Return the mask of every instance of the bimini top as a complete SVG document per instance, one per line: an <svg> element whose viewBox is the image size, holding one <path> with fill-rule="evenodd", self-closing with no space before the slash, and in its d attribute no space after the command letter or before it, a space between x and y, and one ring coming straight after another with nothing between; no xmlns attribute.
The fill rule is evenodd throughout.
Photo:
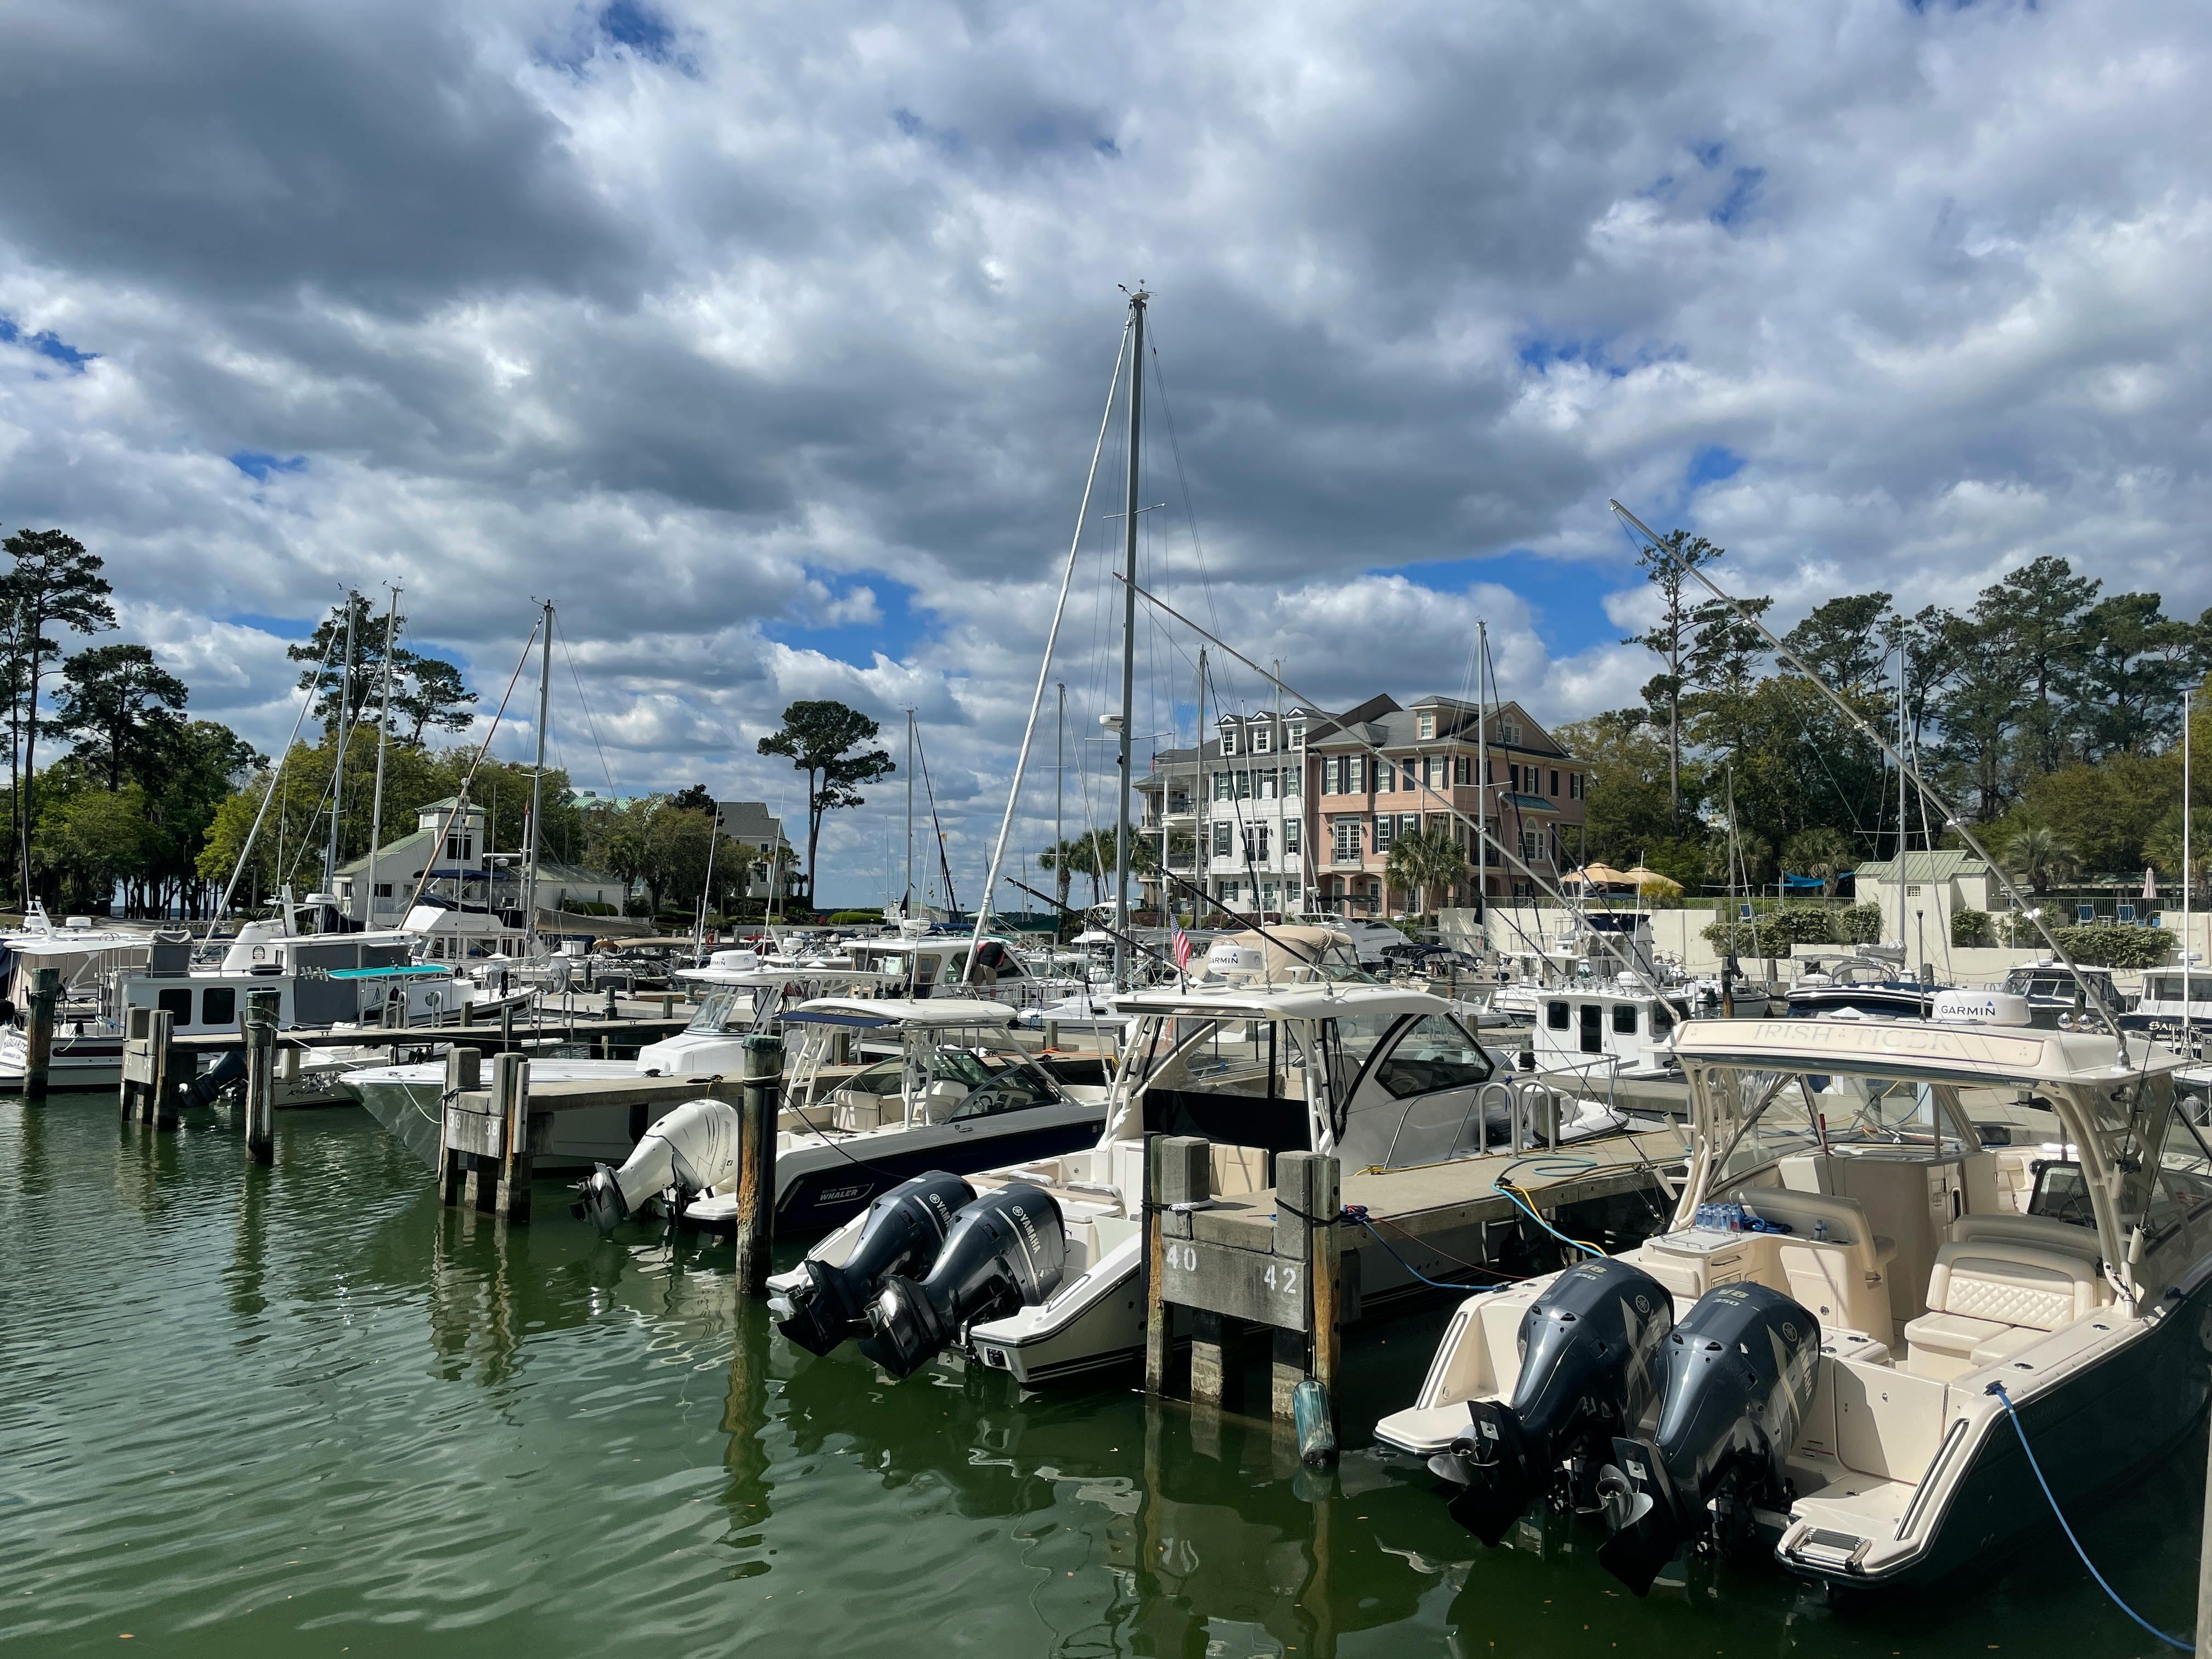
<svg viewBox="0 0 2212 1659"><path fill-rule="evenodd" d="M1673 1044L1676 1059L1786 1070L1832 1067L1844 1071L1955 1076L1963 1080L2020 1079L2024 1081L2100 1083L2143 1072L2163 1073L2185 1063L2179 1057L2136 1042L2124 1056L2112 1036L1893 1020L1796 1019L1691 1020L1678 1028Z"/></svg>
<svg viewBox="0 0 2212 1659"><path fill-rule="evenodd" d="M825 997L810 1000L783 1017L786 1020L803 1024L809 1013L857 1017L881 1024L929 1027L970 1025L1011 1025L1018 1012L1012 1006L993 1001L952 997L919 1000Z"/></svg>
<svg viewBox="0 0 2212 1659"><path fill-rule="evenodd" d="M1372 1014L1449 1013L1449 1003L1430 994L1387 985L1311 982L1273 986L1253 982L1211 988L1197 985L1184 990L1164 985L1113 997L1115 1011L1130 1014L1167 1014L1266 1020L1317 1019Z"/></svg>

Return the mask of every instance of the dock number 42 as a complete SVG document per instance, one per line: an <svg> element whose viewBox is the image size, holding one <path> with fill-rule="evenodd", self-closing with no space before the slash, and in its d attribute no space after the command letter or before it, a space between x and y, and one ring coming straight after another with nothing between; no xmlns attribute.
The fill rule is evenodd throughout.
<svg viewBox="0 0 2212 1659"><path fill-rule="evenodd" d="M1263 1282L1271 1291L1279 1291L1286 1295L1297 1294L1300 1270L1297 1266L1290 1264L1270 1265L1263 1273Z"/></svg>

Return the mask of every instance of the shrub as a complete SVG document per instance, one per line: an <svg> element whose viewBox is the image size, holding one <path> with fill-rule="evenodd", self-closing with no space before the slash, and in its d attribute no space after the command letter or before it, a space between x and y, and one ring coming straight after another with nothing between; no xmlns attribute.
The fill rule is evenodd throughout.
<svg viewBox="0 0 2212 1659"><path fill-rule="evenodd" d="M2165 961L2172 947L2174 937L2160 929L2110 924L2093 924L2056 928L2053 934L2063 950L2079 964L2124 969L2148 968Z"/></svg>
<svg viewBox="0 0 2212 1659"><path fill-rule="evenodd" d="M598 916L613 916L618 914L617 907L611 903L594 901L576 901L565 907L572 914Z"/></svg>
<svg viewBox="0 0 2212 1659"><path fill-rule="evenodd" d="M880 924L884 920L881 910L846 909L835 912L828 918L831 926Z"/></svg>
<svg viewBox="0 0 2212 1659"><path fill-rule="evenodd" d="M1755 923L1729 918L1717 921L1703 930L1703 936L1720 951L1746 957L1759 955L1770 958L1787 957L1794 945L1835 943L1831 915L1826 906L1787 902L1758 910Z"/></svg>
<svg viewBox="0 0 2212 1659"><path fill-rule="evenodd" d="M1988 913L1978 910L1960 909L1953 912L1950 920L1950 942L1954 947L1976 948L1990 945L1992 939L1991 919Z"/></svg>
<svg viewBox="0 0 2212 1659"><path fill-rule="evenodd" d="M1881 908L1876 903L1859 903L1833 913L1833 940L1838 944L1861 945L1875 944L1881 939L1883 918Z"/></svg>

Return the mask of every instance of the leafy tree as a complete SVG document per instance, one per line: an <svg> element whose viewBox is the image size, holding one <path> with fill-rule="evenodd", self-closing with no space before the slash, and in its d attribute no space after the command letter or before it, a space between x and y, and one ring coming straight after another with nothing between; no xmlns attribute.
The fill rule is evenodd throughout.
<svg viewBox="0 0 2212 1659"><path fill-rule="evenodd" d="M2018 813L2024 825L2045 827L2071 852L2079 868L2097 872L2136 872L2146 860L2146 844L2160 821L2179 800L2180 769L2175 756L2148 757L2121 752L2100 765L2075 764L2030 782Z"/></svg>
<svg viewBox="0 0 2212 1659"><path fill-rule="evenodd" d="M1431 898L1446 894L1468 878L1472 872L1467 854L1448 827L1439 823L1395 840L1386 862L1385 878L1392 887L1417 895L1416 908L1425 913L1435 908Z"/></svg>
<svg viewBox="0 0 2212 1659"><path fill-rule="evenodd" d="M1759 597L1743 603L1742 612L1720 601L1710 601L1694 610L1695 638L1685 662L1683 710L1692 740L1703 749L1741 764L1745 756L1746 711L1758 684L1760 668L1769 649L1763 636L1743 613L1759 618L1771 608L1771 598Z"/></svg>
<svg viewBox="0 0 2212 1659"><path fill-rule="evenodd" d="M1926 683L1930 698L1929 710L1941 732L1931 750L1932 758L1959 794L1972 793L1974 818L1986 824L2001 815L2014 795L2012 738L2027 702L2005 629L1987 622L1952 617L1946 622L1948 656L1954 672L1940 681L1931 675Z"/></svg>
<svg viewBox="0 0 2212 1659"><path fill-rule="evenodd" d="M866 804L856 786L889 775L896 769L888 752L879 748L852 752L879 733L878 723L846 705L831 700L801 700L783 710L781 729L758 741L758 753L784 757L807 776L807 870L811 891L816 889L817 846L823 814Z"/></svg>
<svg viewBox="0 0 2212 1659"><path fill-rule="evenodd" d="M2083 616L2075 680L2077 718L2085 750L2090 754L2136 753L2178 732L2181 691L2195 677L2191 671L2197 632L2190 624L2165 618L2157 593L2130 592L2109 596Z"/></svg>
<svg viewBox="0 0 2212 1659"><path fill-rule="evenodd" d="M309 664L297 683L300 689L319 688L313 711L327 732L341 724L352 725L381 705L384 667L388 655L393 677L392 701L394 735L405 732L404 741L420 744L425 730L462 731L472 721L476 694L466 690L459 669L450 662L398 646L407 617L375 609L367 596L351 590L306 641L287 647L288 657ZM349 614L352 623L350 672L343 647Z"/></svg>
<svg viewBox="0 0 2212 1659"><path fill-rule="evenodd" d="M62 530L19 531L0 544L15 562L5 576L0 576L0 612L7 617L6 635L10 664L11 726L15 737L12 795L16 807L13 846L20 856L22 890L27 903L30 879L32 827L37 821L33 789L36 738L40 731L39 685L46 659L58 653L58 644L46 636L51 626L85 635L116 626L112 584L100 574L104 562Z"/></svg>
<svg viewBox="0 0 2212 1659"><path fill-rule="evenodd" d="M1890 594L1878 592L1833 599L1815 608L1805 619L1784 635L1784 642L1825 684L1856 705L1876 705L1885 696L1891 682L1881 627L1889 616Z"/></svg>
<svg viewBox="0 0 2212 1659"><path fill-rule="evenodd" d="M179 712L189 699L189 690L180 679L160 667L148 647L130 643L90 647L69 659L63 667L63 684L56 697L56 726L78 738L75 755L105 774L110 792L121 789L126 776L146 784L157 760L171 747L184 722Z"/></svg>
<svg viewBox="0 0 2212 1659"><path fill-rule="evenodd" d="M714 812L717 803L704 784L696 783L677 793L668 802L675 810Z"/></svg>
<svg viewBox="0 0 2212 1659"><path fill-rule="evenodd" d="M1661 597L1661 618L1652 629L1621 642L1642 645L1659 656L1666 666L1643 690L1644 701L1656 720L1662 712L1668 756L1669 819L1678 823L1680 814L1681 701L1685 685L1685 659L1694 633L1693 607L1686 599L1691 569L1718 560L1725 550L1679 528L1663 536L1660 548L1645 547L1639 551L1637 562Z"/></svg>
<svg viewBox="0 0 2212 1659"><path fill-rule="evenodd" d="M1858 848L1852 838L1832 826L1817 826L1800 831L1785 844L1781 858L1785 872L1820 878L1824 896L1834 897L1840 878L1854 869L1858 860Z"/></svg>
<svg viewBox="0 0 2212 1659"><path fill-rule="evenodd" d="M86 788L70 793L50 790L34 834L33 849L41 867L61 876L65 888L88 908L106 908L117 883L140 875L153 848L144 790L133 782L118 790Z"/></svg>

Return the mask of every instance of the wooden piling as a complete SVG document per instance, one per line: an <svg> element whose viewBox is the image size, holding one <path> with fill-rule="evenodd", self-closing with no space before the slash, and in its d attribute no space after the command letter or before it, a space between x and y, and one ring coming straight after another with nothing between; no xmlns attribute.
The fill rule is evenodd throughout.
<svg viewBox="0 0 2212 1659"><path fill-rule="evenodd" d="M673 994L664 993L661 997L661 1018L665 1021L673 1018Z"/></svg>
<svg viewBox="0 0 2212 1659"><path fill-rule="evenodd" d="M775 1158L784 1044L780 1034L753 1034L744 1039L744 1084L740 1108L739 1164L736 1196L735 1279L738 1296L763 1296L770 1272L775 1199Z"/></svg>
<svg viewBox="0 0 2212 1659"><path fill-rule="evenodd" d="M1173 1348L1173 1315L1164 1290L1169 1271L1182 1267L1185 1255L1193 1255L1191 1212L1176 1212L1172 1206L1202 1204L1211 1197L1210 1144L1201 1137L1152 1137L1147 1140L1146 1216L1148 1272L1146 1280L1146 1389L1156 1395L1169 1392ZM1210 1370L1218 1376L1221 1358L1218 1324L1209 1330L1212 1348L1207 1358ZM1198 1361L1194 1354L1194 1387Z"/></svg>
<svg viewBox="0 0 2212 1659"><path fill-rule="evenodd" d="M500 1036L499 1052L504 1054L514 1050L513 1028L514 1008L512 1003L502 1005L500 1013Z"/></svg>
<svg viewBox="0 0 2212 1659"><path fill-rule="evenodd" d="M520 1054L501 1054L495 1062L493 1072L493 1103L495 1114L504 1125L504 1144L492 1209L509 1221L526 1221L530 1217L536 1136L532 1134L528 1109L530 1060ZM545 1127L550 1136L550 1120Z"/></svg>
<svg viewBox="0 0 2212 1659"><path fill-rule="evenodd" d="M618 1018L616 989L611 985L605 990L604 1018L611 1023Z"/></svg>
<svg viewBox="0 0 2212 1659"><path fill-rule="evenodd" d="M266 1165L273 1164L273 1115L275 1088L275 1049L282 994L274 988L248 990L241 1030L246 1040L245 1103L246 1150L251 1161Z"/></svg>
<svg viewBox="0 0 2212 1659"><path fill-rule="evenodd" d="M21 1091L27 1100L43 1100L48 1093L52 1054L60 987L59 969L49 967L34 969L32 989L28 1000L25 1074Z"/></svg>
<svg viewBox="0 0 2212 1659"><path fill-rule="evenodd" d="M441 1113L441 1146L439 1172L441 1203L448 1207L459 1206L463 1200L468 1155L453 1146L443 1132L443 1119L457 1097L481 1088L482 1052L475 1048L455 1046L447 1054Z"/></svg>
<svg viewBox="0 0 2212 1659"><path fill-rule="evenodd" d="M178 1105L172 1085L173 1016L168 1011L135 1006L127 1010L119 1097L122 1120L173 1130L179 1124Z"/></svg>

